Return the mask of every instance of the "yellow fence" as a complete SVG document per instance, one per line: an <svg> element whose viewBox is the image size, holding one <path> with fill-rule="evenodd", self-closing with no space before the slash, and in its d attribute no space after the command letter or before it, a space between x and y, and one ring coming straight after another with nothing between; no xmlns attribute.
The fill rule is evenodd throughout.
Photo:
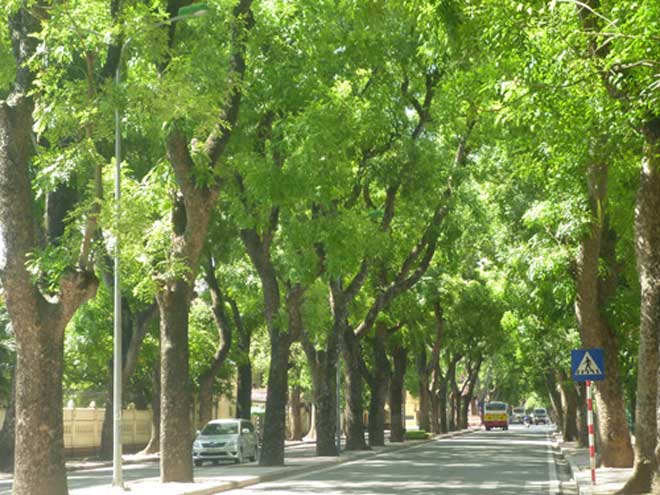
<svg viewBox="0 0 660 495"><path fill-rule="evenodd" d="M105 408L63 408L64 432L64 446L68 454L94 453L101 446L101 435ZM146 445L150 439L151 429L151 411L131 409L123 409L122 418L122 431L123 445L134 448L140 448ZM0 425L4 423L5 410L0 408Z"/></svg>

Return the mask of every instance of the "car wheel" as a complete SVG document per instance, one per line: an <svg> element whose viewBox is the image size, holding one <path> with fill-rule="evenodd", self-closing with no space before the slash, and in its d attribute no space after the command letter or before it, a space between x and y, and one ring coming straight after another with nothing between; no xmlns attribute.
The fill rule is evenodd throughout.
<svg viewBox="0 0 660 495"><path fill-rule="evenodd" d="M194 460L194 465L197 467L201 467L203 463L203 461L201 460L196 460L198 459Z"/></svg>
<svg viewBox="0 0 660 495"><path fill-rule="evenodd" d="M491 428L487 426L485 428L486 431L490 431Z"/></svg>
<svg viewBox="0 0 660 495"><path fill-rule="evenodd" d="M507 431L505 430L508 430L508 426L504 426L503 429L503 430Z"/></svg>

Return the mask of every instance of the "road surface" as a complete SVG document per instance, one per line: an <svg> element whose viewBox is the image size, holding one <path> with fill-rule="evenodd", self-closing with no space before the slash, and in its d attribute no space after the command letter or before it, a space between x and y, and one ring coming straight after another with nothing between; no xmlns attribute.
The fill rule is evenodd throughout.
<svg viewBox="0 0 660 495"><path fill-rule="evenodd" d="M322 493L326 495L389 495L394 494L417 495L445 494L450 495L524 495L572 493L560 490L558 478L566 480L568 476L560 458L553 452L550 436L551 428L546 426L512 426L507 430L479 431L466 435L427 443L365 459L360 459L306 474L229 492L234 495L286 495L307 495ZM112 468L99 468L90 470L69 472L68 482L70 495L83 495L91 489L111 485ZM158 463L124 465L124 478L126 482L141 479L157 479L159 475ZM238 465L206 466L195 469L195 477L208 478L230 474ZM287 449L287 457L313 455L313 445L305 445ZM0 480L0 495L11 495L11 480Z"/></svg>

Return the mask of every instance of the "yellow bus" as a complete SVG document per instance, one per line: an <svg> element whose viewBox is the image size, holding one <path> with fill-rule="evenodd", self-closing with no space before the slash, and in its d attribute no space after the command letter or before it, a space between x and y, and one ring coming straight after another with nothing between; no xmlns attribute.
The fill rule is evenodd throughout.
<svg viewBox="0 0 660 495"><path fill-rule="evenodd" d="M508 406L506 403L497 401L492 401L484 404L483 409L482 423L488 432L491 428L501 428L508 431Z"/></svg>

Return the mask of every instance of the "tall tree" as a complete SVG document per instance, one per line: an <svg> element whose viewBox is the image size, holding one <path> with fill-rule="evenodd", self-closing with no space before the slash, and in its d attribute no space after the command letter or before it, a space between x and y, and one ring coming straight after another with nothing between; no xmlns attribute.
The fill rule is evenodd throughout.
<svg viewBox="0 0 660 495"><path fill-rule="evenodd" d="M91 269L90 243L96 218L88 217L86 236L70 245L62 244L62 231L45 231L45 225L63 224L68 212L46 207L44 223L37 218L38 202L31 184L32 174L31 167L37 151L33 139L35 97L33 92L35 74L27 62L36 52L38 41L32 34L42 32L42 23L47 17L46 4L39 2L22 2L8 11L16 70L12 90L0 103L0 258L0 276L7 306L16 338L16 443L14 485L13 492L18 495L65 495L67 491L63 454L62 391L63 343L65 327L78 308L95 294L98 283ZM35 278L28 268L30 257L41 249L52 248L61 244L66 250L78 248L79 256L69 255L58 272L47 278L43 272ZM35 461L42 469L33 469Z"/></svg>

